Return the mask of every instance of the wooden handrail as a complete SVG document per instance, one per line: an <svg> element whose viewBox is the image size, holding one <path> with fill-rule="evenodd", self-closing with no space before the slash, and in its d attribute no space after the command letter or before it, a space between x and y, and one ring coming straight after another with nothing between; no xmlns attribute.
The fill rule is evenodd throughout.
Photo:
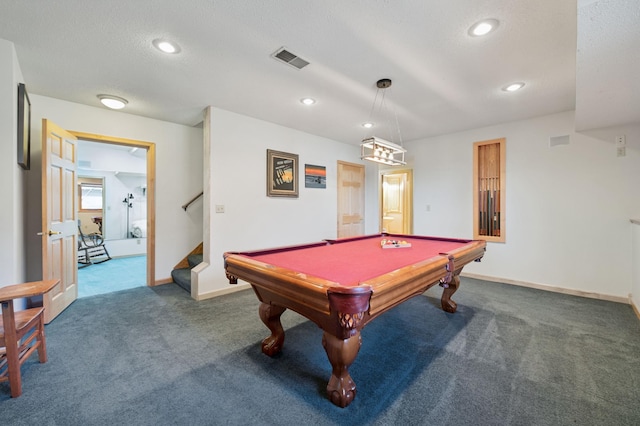
<svg viewBox="0 0 640 426"><path fill-rule="evenodd" d="M182 206L183 210L186 211L189 206L195 201L202 196L203 196L203 192L200 192L199 194L192 198L192 199Z"/></svg>

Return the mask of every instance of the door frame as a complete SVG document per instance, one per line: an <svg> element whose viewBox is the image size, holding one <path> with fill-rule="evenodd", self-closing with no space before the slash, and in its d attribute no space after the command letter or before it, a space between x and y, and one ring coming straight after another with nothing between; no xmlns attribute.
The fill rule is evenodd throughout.
<svg viewBox="0 0 640 426"><path fill-rule="evenodd" d="M402 202L405 213L403 223L403 228L407 231L403 233L409 234L413 233L413 169L386 169L379 172L379 229L381 233L384 223L383 219L384 213L383 209L384 197L384 189L383 180L386 175L404 174L407 184Z"/></svg>
<svg viewBox="0 0 640 426"><path fill-rule="evenodd" d="M362 184L359 195L361 208L360 227L360 234L364 234L365 230L365 222L364 224L366 209L365 201L366 185L366 167L362 164L354 163L338 160L337 163L336 177L337 189L337 197L336 220L337 218L336 236L341 239L341 227L342 221L341 216L342 210L341 206L342 192L343 191L341 183L342 183L341 174L343 173L342 166L355 167L361 169L362 175Z"/></svg>
<svg viewBox="0 0 640 426"><path fill-rule="evenodd" d="M147 257L146 265L147 269L146 276L146 285L149 287L156 285L155 278L155 222L156 202L155 198L156 190L155 186L156 178L156 172L155 143L131 139L87 133L69 130L70 133L80 140L116 145L140 148L147 151L146 157L147 201L147 239L146 243Z"/></svg>

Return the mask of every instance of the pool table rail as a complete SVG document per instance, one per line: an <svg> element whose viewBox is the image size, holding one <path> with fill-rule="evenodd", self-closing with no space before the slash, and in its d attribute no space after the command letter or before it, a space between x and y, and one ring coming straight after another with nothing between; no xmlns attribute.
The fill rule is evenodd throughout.
<svg viewBox="0 0 640 426"><path fill-rule="evenodd" d="M333 293L353 296L357 299L367 298L367 307L372 292L370 286L364 285L353 287L345 287L331 281L282 268L231 253L225 253L225 267L227 276L231 283L237 283L238 277L244 281L250 283L259 300L264 303L275 304L293 310L317 324L321 328L338 333L336 329L337 324L331 314L330 299L328 295L329 290ZM344 313L354 314L356 312L349 312L349 305L345 299L338 296L333 298L345 311Z"/></svg>
<svg viewBox="0 0 640 426"><path fill-rule="evenodd" d="M320 246L327 243L319 243L250 252L228 252L224 254L225 271L230 283L235 284L240 279L250 283L259 300L264 303L278 305L294 311L314 322L321 328L339 338L346 339L379 315L413 297L420 295L433 286L440 283L444 288L441 300L442 308L448 312L455 312L456 306L451 297L459 285L459 275L465 265L473 261L479 261L485 253L485 242L439 238L444 241L457 241L464 242L463 246L437 255L414 264L399 268L388 273L363 282L356 286L345 286L339 283L256 260L250 255L294 249ZM356 237L339 240L327 240L331 243L355 241L367 237ZM390 236L411 238L411 236L393 235Z"/></svg>
<svg viewBox="0 0 640 426"><path fill-rule="evenodd" d="M412 265L398 269L382 276L366 282L373 290L370 306L369 313L371 319L413 297L420 295L430 288L446 279L448 285L452 281L456 281L464 266L473 261L479 261L485 253L485 241L471 241L463 247L446 252ZM442 301L443 309L452 312L444 306L450 306L450 298L457 288L452 282L449 292L446 286L443 292ZM450 267L451 271L446 268Z"/></svg>

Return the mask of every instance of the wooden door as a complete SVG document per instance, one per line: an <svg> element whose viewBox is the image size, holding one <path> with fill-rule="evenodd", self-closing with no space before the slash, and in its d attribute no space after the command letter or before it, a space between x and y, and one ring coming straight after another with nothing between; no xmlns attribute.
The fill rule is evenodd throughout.
<svg viewBox="0 0 640 426"><path fill-rule="evenodd" d="M412 212L413 208L412 197L412 172L409 170L391 170L381 172L380 201L381 199L381 231L391 233L412 234Z"/></svg>
<svg viewBox="0 0 640 426"><path fill-rule="evenodd" d="M76 168L77 159L76 146L76 138L71 134L50 121L43 119L42 130L42 249L43 279L59 279L60 283L44 296L43 302L45 309L45 323L49 323L77 298L78 293L77 278L77 199L75 190L77 181Z"/></svg>
<svg viewBox="0 0 640 426"><path fill-rule="evenodd" d="M337 233L339 238L361 235L364 235L364 196L365 180L364 166L355 164L338 161L338 228Z"/></svg>

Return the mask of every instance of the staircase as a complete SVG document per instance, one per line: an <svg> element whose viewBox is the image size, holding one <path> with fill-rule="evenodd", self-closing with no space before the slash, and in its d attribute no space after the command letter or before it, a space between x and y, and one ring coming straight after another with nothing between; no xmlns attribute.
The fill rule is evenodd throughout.
<svg viewBox="0 0 640 426"><path fill-rule="evenodd" d="M203 256L202 251L203 247L202 243L197 247L179 263L174 268L171 273L172 281L191 294L191 269L203 261Z"/></svg>

